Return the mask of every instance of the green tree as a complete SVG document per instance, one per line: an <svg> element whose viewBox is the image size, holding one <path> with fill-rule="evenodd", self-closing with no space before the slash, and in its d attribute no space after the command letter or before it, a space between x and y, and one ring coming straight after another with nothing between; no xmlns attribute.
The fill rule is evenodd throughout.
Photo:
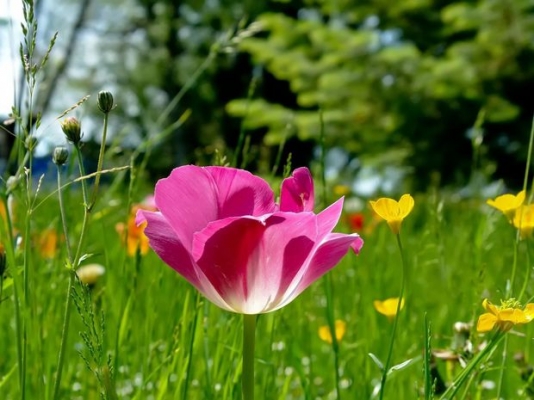
<svg viewBox="0 0 534 400"><path fill-rule="evenodd" d="M226 108L230 114L244 119L245 127L252 130L266 129L265 143L276 145L290 133L302 140L317 140L320 130L318 110L323 110L327 146L343 146L349 154L370 164L408 166L413 168L415 188L423 189L438 173L442 183L466 183L472 171L472 138L469 132L483 109L484 146L489 150L488 156L497 162L497 177L508 177L512 184L519 183L518 165L524 161L526 148L518 143L527 143L534 106L528 90L534 80L534 17L532 1L524 0L496 0L464 1L414 0L391 2L381 0L355 1L311 1L295 18L279 13L265 13L258 18L266 34L242 41L241 48L278 80L286 81L296 98L296 106L291 107L261 96L252 100L242 99L231 101Z"/></svg>

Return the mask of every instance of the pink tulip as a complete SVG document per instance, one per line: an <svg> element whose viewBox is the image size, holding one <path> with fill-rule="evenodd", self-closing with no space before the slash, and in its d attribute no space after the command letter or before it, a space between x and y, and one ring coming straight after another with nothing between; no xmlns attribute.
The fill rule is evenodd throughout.
<svg viewBox="0 0 534 400"><path fill-rule="evenodd" d="M225 167L182 166L173 170L170 176L157 182L155 190L155 202L159 211L138 210L137 224L148 221L145 231L151 246L161 259L184 277L212 302L223 309L244 314L258 314L276 310L288 304L316 280L335 266L351 247L357 254L364 243L358 234L344 234L332 232L340 217L343 204L342 198L317 215L313 212L314 202L313 182L308 168L299 168L282 183L280 205L275 203L274 194L266 181L244 170Z"/></svg>

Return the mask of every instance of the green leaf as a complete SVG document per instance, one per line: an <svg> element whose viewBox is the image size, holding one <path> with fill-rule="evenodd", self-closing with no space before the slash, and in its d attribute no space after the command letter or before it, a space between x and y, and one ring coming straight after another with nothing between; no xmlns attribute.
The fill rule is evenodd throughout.
<svg viewBox="0 0 534 400"><path fill-rule="evenodd" d="M383 371L384 370L384 366L383 363L379 360L377 356L372 353L368 353L368 354L370 357L378 367L381 370L379 371Z"/></svg>

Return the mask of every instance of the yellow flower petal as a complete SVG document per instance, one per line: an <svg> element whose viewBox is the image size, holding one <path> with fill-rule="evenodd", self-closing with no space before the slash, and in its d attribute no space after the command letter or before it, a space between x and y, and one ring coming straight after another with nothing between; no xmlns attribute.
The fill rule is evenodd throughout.
<svg viewBox="0 0 534 400"><path fill-rule="evenodd" d="M375 213L387 222L390 228L394 234L398 234L403 220L412 210L414 206L414 200L412 196L408 194L404 194L398 201L388 198L381 198L376 201L370 201L370 204Z"/></svg>
<svg viewBox="0 0 534 400"><path fill-rule="evenodd" d="M382 301L376 299L373 303L376 311L382 314L391 319L396 315L398 306L399 298L389 298ZM405 302L402 298L400 306L400 310L402 310Z"/></svg>
<svg viewBox="0 0 534 400"><path fill-rule="evenodd" d="M488 312L480 316L477 325L477 331L482 332L487 332L495 328L501 331L505 332L509 330L515 325L528 323L534 319L534 304L532 303L527 304L523 309L519 308L520 306L519 302L513 298L501 302L501 306L497 306L485 299L482 304L483 306Z"/></svg>
<svg viewBox="0 0 534 400"><path fill-rule="evenodd" d="M482 333L491 331L494 327L497 321L497 317L494 315L490 313L486 313L481 315L480 316L477 323L477 332L481 332Z"/></svg>
<svg viewBox="0 0 534 400"><path fill-rule="evenodd" d="M488 299L484 299L483 304L482 304L485 310L494 315L498 315L498 307L491 303Z"/></svg>
<svg viewBox="0 0 534 400"><path fill-rule="evenodd" d="M343 338L346 332L346 323L342 320L335 320L335 335L338 342ZM332 338L329 325L324 325L319 328L318 333L320 339L328 343L332 344Z"/></svg>
<svg viewBox="0 0 534 400"><path fill-rule="evenodd" d="M409 215L413 208L415 203L413 198L412 196L408 194L403 194L405 195L402 195L399 201L399 205L400 213L402 219Z"/></svg>
<svg viewBox="0 0 534 400"><path fill-rule="evenodd" d="M487 204L497 209L505 214L509 219L513 218L515 210L519 208L523 203L527 193L523 190L516 195L506 194L499 196L493 200L488 198Z"/></svg>
<svg viewBox="0 0 534 400"><path fill-rule="evenodd" d="M524 311L526 320L528 320L527 322L534 320L534 304L532 303L530 303L526 305Z"/></svg>
<svg viewBox="0 0 534 400"><path fill-rule="evenodd" d="M511 221L516 228L520 230L520 235L522 239L524 239L531 235L534 228L534 205L529 205L527 206L521 206L513 211L513 217Z"/></svg>
<svg viewBox="0 0 534 400"><path fill-rule="evenodd" d="M515 325L516 324L523 324L528 322L523 311L519 309L509 308L504 309L500 310L498 317L501 321L510 322Z"/></svg>

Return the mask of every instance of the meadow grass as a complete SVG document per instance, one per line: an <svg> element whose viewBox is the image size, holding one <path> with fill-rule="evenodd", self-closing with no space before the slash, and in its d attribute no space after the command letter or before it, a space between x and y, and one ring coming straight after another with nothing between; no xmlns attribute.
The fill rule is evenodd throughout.
<svg viewBox="0 0 534 400"><path fill-rule="evenodd" d="M105 190L88 228L85 253L91 255L85 262L105 265L106 273L90 291L89 310L81 306L82 284L76 284L78 311L73 313L59 398L96 399L106 388L86 366L100 373L110 364L113 375L113 386L120 399L212 398L240 398L241 316L220 310L206 301L183 279L150 252L144 256L129 257L114 224L128 219L128 199L121 185L114 191ZM503 216L479 199L451 200L434 195L417 195L415 211L405 221L401 232L408 265L405 308L400 312L391 365L411 360L410 364L389 376L385 398L406 399L423 398L424 377L423 368L425 314L431 327L433 348L450 349L455 321L474 322L482 312L481 301L486 296L495 302L504 297L513 259L515 231ZM332 285L332 310L336 318L346 321L347 331L339 344L340 392L342 398L370 398L374 387L379 384L381 372L368 354L372 353L385 362L392 323L373 309L373 300L398 296L400 285L400 259L394 238L384 222L372 231L362 235L366 245L359 256L350 254L328 275ZM256 392L266 399L334 399L336 383L332 347L318 338L318 328L328 323L324 285L318 281L295 301L280 311L260 316L257 327L256 360ZM26 399L51 398L51 384L55 375L69 271L65 268L66 250L60 240L51 259L44 259L36 239L32 240L31 251L28 316ZM20 398L21 388L16 371L18 362L13 278L7 277L3 282L0 320L5 323L0 335L3 350L0 365L2 398ZM514 365L513 354L524 351L527 361L531 356L532 325L527 325L509 335L502 398L514 398L525 385ZM62 231L57 202L50 197L32 215L32 234L37 235L49 228ZM499 379L501 352L500 347L476 375L469 391L491 398L496 391L482 389L481 381L495 382ZM65 193L69 222L74 232L79 232L81 206L80 189L72 185ZM518 288L523 283L527 249L528 240L519 243ZM436 359L439 374L447 381L462 368ZM84 331L103 347L94 357L80 336ZM473 327L471 339L475 348L483 342L484 336L476 334ZM8 265L10 275L21 270ZM81 315L90 320L89 326L83 325Z"/></svg>

